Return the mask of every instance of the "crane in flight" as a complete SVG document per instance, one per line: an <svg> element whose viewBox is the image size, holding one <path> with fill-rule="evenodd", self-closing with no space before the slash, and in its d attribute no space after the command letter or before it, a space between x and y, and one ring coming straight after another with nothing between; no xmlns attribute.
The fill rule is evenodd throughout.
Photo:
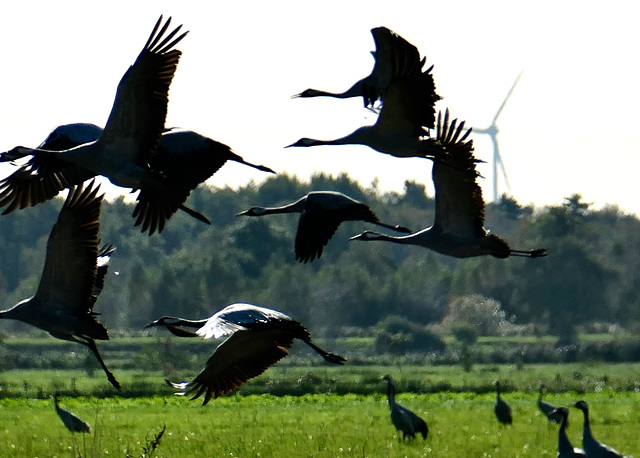
<svg viewBox="0 0 640 458"><path fill-rule="evenodd" d="M170 385L179 390L179 395L193 395L192 400L204 395L203 405L207 404L212 397L216 398L229 392L243 384L248 380L261 374L286 356L295 339L302 340L329 363L342 364L346 361L342 356L327 352L313 343L309 331L299 322L276 310L245 303L234 303L221 310L209 318L201 320L189 320L177 317L163 316L145 327L164 326L173 334L180 337L201 337L205 339L227 337L216 349L200 373L190 382L174 383L167 381ZM193 331L187 328L198 329Z"/></svg>
<svg viewBox="0 0 640 458"><path fill-rule="evenodd" d="M322 140L305 137L286 147L306 147L328 145L365 145L379 152L398 157L419 157L437 160L442 150L437 141L429 137L429 130L435 127L435 103L441 98L436 93L431 67L426 70L392 77L390 82L384 93L380 112L374 124L362 126L346 136L331 140Z"/></svg>
<svg viewBox="0 0 640 458"><path fill-rule="evenodd" d="M149 229L149 235L156 227L163 227L168 217L180 208L196 218L208 221L203 216L185 207L183 203L186 198L183 192L175 192L167 178L149 166L160 143L167 112L168 92L182 52L174 48L188 32L178 35L182 25L167 33L172 18L164 22L161 15L150 36L134 63L125 73L119 83L113 106L105 127L98 139L59 151L18 146L0 155L0 162L14 161L32 155L31 169L19 169L17 181L23 180L35 170L55 176L45 184L59 190L79 184L95 175L103 175L117 186L145 190L139 196L134 215L141 215L143 229ZM12 200L6 201L7 181L3 185L3 205L7 205ZM23 198L29 199L29 195L24 193Z"/></svg>
<svg viewBox="0 0 640 458"><path fill-rule="evenodd" d="M436 139L445 153L433 163L432 174L435 190L435 217L433 225L412 234L401 236L389 236L370 231L366 231L350 239L368 241L379 240L402 244L418 245L446 255L461 258L489 255L500 258L515 256L534 258L548 255L546 249L522 250L511 249L505 240L494 234L490 234L484 227L484 215L485 205L477 179L479 175L476 169L477 160L474 156L472 140L467 140L471 130L464 131L464 122L458 123L456 118L450 124L448 109L443 117L439 113Z"/></svg>
<svg viewBox="0 0 640 458"><path fill-rule="evenodd" d="M375 44L376 50L371 53L375 61L374 66L370 74L356 82L348 89L341 93L328 92L311 88L293 96L292 98L306 98L323 96L343 99L362 96L365 108L374 108L375 102L382 99L393 78L399 76L415 75L420 73L427 58L420 58L420 54L417 48L399 35L385 27L378 27L371 30Z"/></svg>
<svg viewBox="0 0 640 458"><path fill-rule="evenodd" d="M342 222L349 221L364 221L404 233L412 233L410 229L397 225L391 225L381 222L367 205L338 192L328 191L311 192L292 203L278 207L253 207L236 215L239 216L260 216L285 213L301 213L295 240L295 259L305 263L321 257L323 250Z"/></svg>
<svg viewBox="0 0 640 458"><path fill-rule="evenodd" d="M133 216L137 218L134 226L142 226L142 231L152 234L156 231L162 232L167 221L177 209L181 209L205 223L210 223L208 219L199 213L180 204L178 207L164 204L170 200L185 202L192 190L214 174L228 161L234 161L265 172L276 173L268 167L250 163L232 151L230 147L205 136L189 130L171 128L163 132L156 152L150 159L149 168L165 177L168 186L166 194L142 188L138 197L138 204L134 210ZM55 197L66 185L65 177L72 175L80 180L92 177L94 173L77 165L60 161L43 161L39 156L34 156L11 175L0 181L0 208L6 207L3 214L42 203ZM84 123L75 123L57 126L38 148L51 151L59 151L77 147L85 143L97 141L103 133L102 129L94 124Z"/></svg>
<svg viewBox="0 0 640 458"><path fill-rule="evenodd" d="M97 313L92 310L103 287L109 259L115 249L108 245L99 250L100 209L103 196L98 194L99 186L94 187L93 179L86 187L78 186L71 189L48 239L46 256L40 283L34 296L21 301L11 308L0 312L0 319L12 319L21 321L46 331L55 338L79 343L88 347L96 357L111 384L117 389L121 388L119 383L103 361L94 340L109 340L108 331L96 318Z"/></svg>

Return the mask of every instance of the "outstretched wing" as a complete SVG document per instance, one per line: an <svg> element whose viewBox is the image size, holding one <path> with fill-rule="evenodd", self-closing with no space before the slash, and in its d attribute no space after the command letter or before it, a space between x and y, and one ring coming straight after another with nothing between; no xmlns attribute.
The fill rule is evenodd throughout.
<svg viewBox="0 0 640 458"><path fill-rule="evenodd" d="M162 134L160 144L155 154L151 159L149 164L152 171L163 177L167 187L163 190L147 188L141 190L137 199L138 203L132 216L137 217L135 225L142 225L143 232L149 230L150 235L157 230L162 233L168 219L185 203L192 190L212 176L229 159L241 158L233 153L228 146L191 131L177 130L170 130Z"/></svg>
<svg viewBox="0 0 640 458"><path fill-rule="evenodd" d="M110 244L102 246L99 251L97 259L97 266L96 279L93 290L92 299L92 305L95 303L102 290L104 286L105 278L108 270L108 266L110 259L111 254L115 251L115 247Z"/></svg>
<svg viewBox="0 0 640 458"><path fill-rule="evenodd" d="M434 80L431 72L432 66L427 71L394 77L388 87L382 100L382 108L376 126L381 133L392 133L418 137L425 135L424 127L431 129L435 126L435 104L441 97L436 93Z"/></svg>
<svg viewBox="0 0 640 458"><path fill-rule="evenodd" d="M371 30L377 50L373 53L375 60L374 68L370 76L365 82L365 106L372 106L377 99L384 99L385 92L394 78L413 76L419 75L426 59L421 59L417 48L399 35L385 27L378 27Z"/></svg>
<svg viewBox="0 0 640 458"><path fill-rule="evenodd" d="M464 122L458 124L457 120L449 121L448 109L443 118L439 113L436 141L441 145L445 152L441 159L434 161L432 172L435 190L436 209L435 213L434 230L457 235L468 235L472 237L482 237L486 234L483 227L484 221L484 203L481 189L476 180L478 176L472 141L467 139L472 129L464 130Z"/></svg>
<svg viewBox="0 0 640 458"><path fill-rule="evenodd" d="M104 196L98 195L99 185L94 187L93 181L85 187L79 186L70 191L49 237L44 268L36 295L43 307L49 307L59 310L64 309L68 315L83 316L90 312L94 302L93 297L97 274L98 240L100 208Z"/></svg>
<svg viewBox="0 0 640 458"><path fill-rule="evenodd" d="M238 331L233 334L218 347L208 361L205 367L190 383L171 384L176 388L184 391L178 394L193 395L192 400L204 395L203 405L206 405L212 397L216 398L238 388L248 380L261 374L286 356L293 342L293 338L290 334L286 335L280 330L274 327L262 330Z"/></svg>
<svg viewBox="0 0 640 458"><path fill-rule="evenodd" d="M300 217L295 240L295 252L296 260L306 263L321 257L324 248L332 237L343 220L338 213L327 211L322 208L308 201L306 206Z"/></svg>
<svg viewBox="0 0 640 458"><path fill-rule="evenodd" d="M188 32L175 37L182 26L177 27L164 37L171 21L171 17L162 25L161 15L146 44L134 63L126 72L119 83L115 100L102 137L99 142L114 143L124 139L134 139L138 148L126 148L127 151L137 151L137 155L128 159L140 166L146 166L158 147L166 118L169 86L176 71L181 52L173 48Z"/></svg>
<svg viewBox="0 0 640 458"><path fill-rule="evenodd" d="M268 308L245 303L235 303L227 306L209 318L196 333L205 339L214 338L219 338L230 335L238 331L264 328L271 323L276 323L280 326L282 322L293 321L290 317L281 312Z"/></svg>

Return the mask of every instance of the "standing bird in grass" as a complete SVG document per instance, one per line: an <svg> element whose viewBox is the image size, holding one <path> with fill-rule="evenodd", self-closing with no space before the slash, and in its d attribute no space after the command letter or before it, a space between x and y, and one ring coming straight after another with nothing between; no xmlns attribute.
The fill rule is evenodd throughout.
<svg viewBox="0 0 640 458"><path fill-rule="evenodd" d="M295 259L305 263L321 257L324 248L341 223L347 221L364 221L404 233L410 233L410 230L402 226L394 226L382 223L366 204L355 200L341 193L329 191L316 191L308 194L288 205L277 207L253 207L236 215L260 216L283 213L301 213L295 240Z"/></svg>
<svg viewBox="0 0 640 458"><path fill-rule="evenodd" d="M567 418L565 419L562 414L558 413L556 407L542 400L544 386L541 382L539 385L539 395L537 403L539 409L545 416L549 422L554 422L560 424L564 420L566 423L566 427L568 427L568 412L567 414Z"/></svg>
<svg viewBox="0 0 640 458"><path fill-rule="evenodd" d="M425 58L421 59L418 49L399 35L385 27L378 27L371 30L376 49L372 54L375 60L374 67L370 75L358 81L346 91L341 93L334 93L310 88L292 97L306 98L322 96L340 98L363 97L364 107L373 108L376 101L383 99L386 90L389 86L393 77L419 74L425 62Z"/></svg>
<svg viewBox="0 0 640 458"><path fill-rule="evenodd" d="M236 154L226 145L192 131L180 129L170 129L163 132L156 154L151 157L148 167L165 177L173 195L182 195L185 201L193 189L216 173L228 161L233 161L266 172L275 173L272 169L245 161L242 157ZM55 157L45 159L35 156L15 172L0 182L0 207L7 206L3 214L38 204L54 198L60 191L58 184L65 184L64 176L93 177L94 173L77 165L60 161L55 162ZM103 131L99 126L87 123L75 123L58 126L38 148L51 151L60 151L76 147L99 139ZM143 230L162 232L170 215L166 218L148 218L150 208L140 204L136 225L143 224ZM140 203L154 201L148 190L143 188L138 199ZM185 211L193 213L197 219L209 223L208 219L193 210L184 207Z"/></svg>
<svg viewBox="0 0 640 458"><path fill-rule="evenodd" d="M15 319L34 326L46 331L55 338L79 343L88 347L94 354L111 383L116 389L120 389L120 384L106 366L93 339L109 340L107 329L96 320L97 313L93 311L94 304L102 289L109 259L114 250L110 245L98 250L98 244L100 209L103 197L98 195L99 186L95 188L93 181L85 187L79 186L71 189L48 239L46 257L40 283L34 296L20 302L10 309L0 312L0 319Z"/></svg>
<svg viewBox="0 0 640 458"><path fill-rule="evenodd" d="M59 151L18 146L0 156L0 162L15 161L28 156L33 156L26 169L22 168L0 184L0 207L9 205L9 209L26 205L24 201L17 201L12 195L16 188L35 186L23 183L30 180L33 173L42 174L41 189L54 194L97 175L105 175L114 185L143 191L137 196L138 203L132 216L137 219L135 224L151 234L163 228L169 218L179 209L202 221L209 222L206 218L183 205L189 193L182 186L175 187L171 180L151 166L163 133L168 101L168 92L182 52L173 48L183 39L187 32L178 35L181 25L165 35L171 22L170 18L163 24L161 15L148 40L134 63L125 73L119 83L113 106L104 130L97 140ZM22 197L33 205L41 198L42 194L32 201L33 192L24 192Z"/></svg>
<svg viewBox="0 0 640 458"><path fill-rule="evenodd" d="M90 425L84 421L74 414L66 410L59 407L58 397L58 393L56 391L54 394L54 403L56 412L68 430L73 433L90 433L91 429Z"/></svg>
<svg viewBox="0 0 640 458"><path fill-rule="evenodd" d="M445 153L433 162L432 175L435 188L435 218L432 226L407 236L389 236L370 231L366 231L350 239L367 241L378 240L401 244L418 245L446 255L461 258L489 255L499 258L515 256L534 258L548 255L545 249L537 249L528 251L511 249L507 242L495 234L491 234L483 227L485 206L481 189L477 182L478 174L471 140L466 141L472 129L463 134L464 122L457 124L457 119L450 123L448 109L443 120L439 113L436 140Z"/></svg>
<svg viewBox="0 0 640 458"><path fill-rule="evenodd" d="M392 378L388 373L381 378L387 381L387 394L391 420L397 431L402 432L402 440L407 438L415 439L416 433L420 433L425 440L428 435L428 427L426 422L412 411L395 402L395 386Z"/></svg>
<svg viewBox="0 0 640 458"><path fill-rule="evenodd" d="M585 451L572 445L567 436L566 431L568 424L569 409L565 407L561 407L552 411L551 414L561 419L558 437L558 451L557 458L573 458L586 456Z"/></svg>
<svg viewBox="0 0 640 458"><path fill-rule="evenodd" d="M575 403L573 406L582 411L584 415L584 423L583 428L582 443L586 456L597 458L607 458L624 457L621 453L611 447L596 440L591 432L589 416L589 409L587 403L582 400Z"/></svg>
<svg viewBox="0 0 640 458"><path fill-rule="evenodd" d="M494 384L496 387L496 391L497 395L496 400L494 407L494 411L497 418L500 423L507 425L512 425L512 413L510 405L505 401L501 398L500 391L500 382L495 380Z"/></svg>
<svg viewBox="0 0 640 458"><path fill-rule="evenodd" d="M216 398L229 392L243 384L248 380L261 374L286 356L295 339L302 340L327 361L336 364L343 364L346 360L342 356L324 351L313 343L309 332L301 323L278 311L245 303L236 303L228 306L207 319L199 320L188 320L176 317L162 317L145 327L164 326L176 336L185 337L219 338L229 336L216 349L201 372L190 382L177 383L167 382L175 388L181 390L180 395L193 395L192 400L204 395L203 405L207 404L212 397ZM197 328L195 332L184 328Z"/></svg>

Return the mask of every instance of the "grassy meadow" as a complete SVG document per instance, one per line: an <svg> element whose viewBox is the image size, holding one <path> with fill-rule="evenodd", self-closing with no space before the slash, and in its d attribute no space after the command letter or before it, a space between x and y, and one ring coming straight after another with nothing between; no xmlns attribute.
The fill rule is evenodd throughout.
<svg viewBox="0 0 640 458"><path fill-rule="evenodd" d="M171 395L161 373L146 375L127 372L117 374L125 388L120 398L108 387L100 372L89 378L85 374L54 371L2 372L2 395L6 388L14 397L0 397L0 449L5 457L143 456L144 448L165 425L166 430L154 454L159 457L225 456L298 457L382 457L386 456L483 457L556 457L557 427L546 422L536 407L538 380L544 380L550 388L544 400L557 405L567 405L583 398L590 404L593 432L596 437L628 455L640 456L640 399L637 386L640 365L584 364L580 365L541 365L517 369L514 365L478 366L467 374L458 367L398 366L328 368L276 366L246 385L240 393L212 401L203 407L201 402ZM397 380L399 402L424 417L430 428L429 439L402 443L391 424L383 383L379 378L385 372L391 373ZM61 397L61 406L75 413L93 426L93 434L72 436L58 419L49 396L54 388L73 395ZM514 425L506 428L498 424L493 413L495 397L490 383L497 378L504 380L507 389L503 396L513 407ZM250 394L281 386L316 385L326 393L275 396L270 394ZM575 446L581 444L582 413L571 408L569 436ZM161 394L134 398L133 388L136 384L156 388ZM348 392L353 386L368 394ZM452 390L438 390L446 382ZM562 386L572 386L575 391L563 391Z"/></svg>

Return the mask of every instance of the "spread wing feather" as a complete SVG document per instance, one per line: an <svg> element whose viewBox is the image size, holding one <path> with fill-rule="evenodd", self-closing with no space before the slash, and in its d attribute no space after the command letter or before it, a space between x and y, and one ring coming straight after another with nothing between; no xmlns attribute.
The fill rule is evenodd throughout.
<svg viewBox="0 0 640 458"><path fill-rule="evenodd" d="M98 196L99 186L95 187L93 180L87 187L75 187L70 192L48 239L45 263L40 283L36 295L44 306L49 306L57 310L64 309L71 315L82 316L90 312L94 302L93 298L97 275L98 239L100 208L102 201L102 195Z"/></svg>
<svg viewBox="0 0 640 458"><path fill-rule="evenodd" d="M472 140L466 140L472 129L468 129L463 135L464 127L464 122L459 124L454 119L450 124L447 110L443 121L441 115L438 116L438 128L437 139L446 152L441 160L434 161L432 172L433 179L436 191L436 212L434 229L457 235L467 234L480 238L485 236L486 232L483 227L484 221L484 203L481 189L477 182L476 160L473 154L473 145Z"/></svg>

